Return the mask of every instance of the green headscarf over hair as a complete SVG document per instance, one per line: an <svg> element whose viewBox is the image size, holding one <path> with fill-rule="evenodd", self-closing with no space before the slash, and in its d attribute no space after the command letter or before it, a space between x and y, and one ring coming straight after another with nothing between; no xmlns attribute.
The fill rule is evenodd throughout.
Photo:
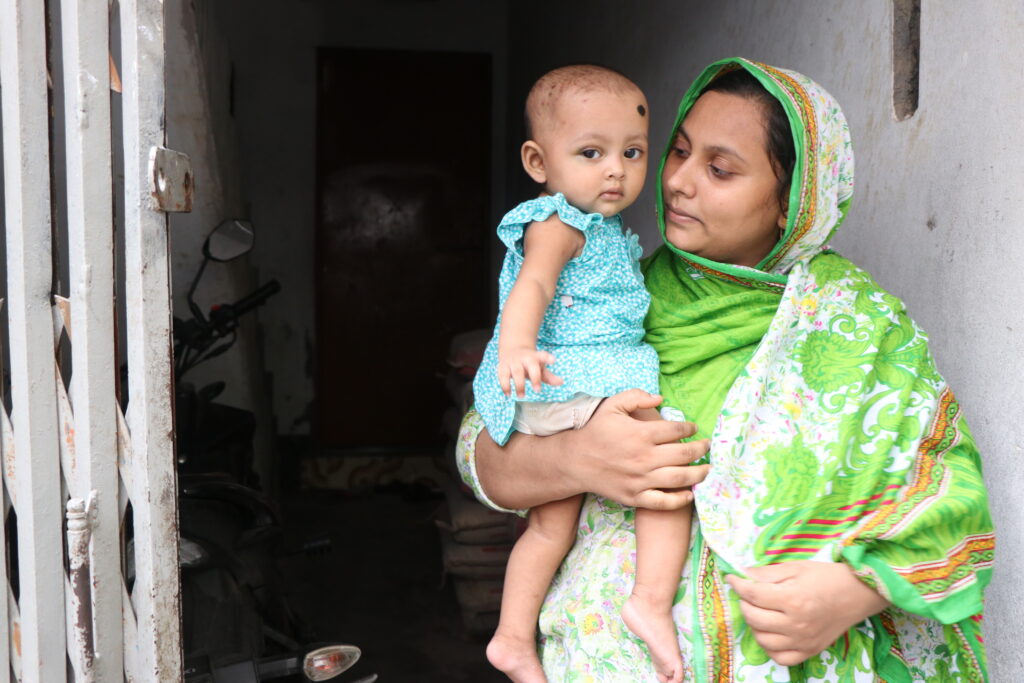
<svg viewBox="0 0 1024 683"><path fill-rule="evenodd" d="M657 222L665 244L643 264L647 285L654 298L647 320L647 341L658 351L662 367L662 392L668 404L680 410L699 427L699 436L709 436L728 390L766 332L794 264L820 253L845 217L853 194L853 155L848 126L835 100L816 84L800 74L737 58L719 61L706 68L684 95L669 139L661 158L657 178ZM675 135L690 109L705 89L716 77L740 68L745 69L782 103L792 130L796 155L789 195L786 227L780 240L755 268L717 262L680 250L665 239L664 205L662 177L666 160L673 147Z"/></svg>
<svg viewBox="0 0 1024 683"><path fill-rule="evenodd" d="M843 561L894 605L800 667L802 680L876 680L875 673L890 683L987 679L979 626L983 588L990 580L994 539L978 454L959 407L928 353L926 336L906 314L903 303L880 288L868 274L825 247L846 214L852 194L853 159L848 126L838 104L824 89L800 74L741 59L727 59L709 66L685 94L672 135L705 87L718 75L739 68L748 70L785 108L793 133L796 155L786 228L779 242L756 268L714 262L680 250L667 242L644 262L646 284L652 296L647 339L661 357L661 389L667 404L698 424L699 436L711 437L711 474L693 490L700 523L692 552L695 625L696 679L730 681L736 666L768 661L756 644L719 572L795 559ZM661 179L671 139L658 174L658 223L664 237ZM861 668L862 649L870 650L873 672Z"/></svg>
<svg viewBox="0 0 1024 683"><path fill-rule="evenodd" d="M854 162L848 125L837 103L824 89L800 74L737 58L719 61L707 67L685 94L672 129L673 133L660 160L657 189L657 217L659 229L664 240L665 229L661 180L666 160L674 144L674 137L690 109L705 89L715 78L740 68L747 70L783 105L792 130L796 157L789 194L787 225L780 240L755 268L717 262L680 250L665 240L667 248L691 262L700 269L753 286L762 283L779 286L786 284L786 275L797 261L809 258L820 252L834 234L845 217L852 199Z"/></svg>

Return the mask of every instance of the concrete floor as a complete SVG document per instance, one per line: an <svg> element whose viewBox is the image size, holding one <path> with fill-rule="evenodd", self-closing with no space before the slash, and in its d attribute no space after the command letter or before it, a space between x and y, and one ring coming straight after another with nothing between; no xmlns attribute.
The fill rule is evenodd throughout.
<svg viewBox="0 0 1024 683"><path fill-rule="evenodd" d="M281 559L282 568L292 593L292 603L314 628L319 640L348 642L360 646L364 655L354 668L338 679L340 683L376 673L380 682L453 683L457 682L496 683L508 680L487 663L484 653L486 640L470 636L463 627L450 581L443 581L440 541L432 517L443 500L423 489L407 487L358 495L332 491L297 491L284 497L285 548L298 548L305 539L318 536L330 538L333 549L317 557L294 553Z"/></svg>

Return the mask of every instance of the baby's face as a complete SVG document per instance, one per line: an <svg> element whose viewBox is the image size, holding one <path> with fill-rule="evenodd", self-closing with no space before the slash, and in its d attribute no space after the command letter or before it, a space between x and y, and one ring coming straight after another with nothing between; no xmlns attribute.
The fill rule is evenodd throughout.
<svg viewBox="0 0 1024 683"><path fill-rule="evenodd" d="M617 214L634 202L642 189L646 175L648 147L648 120L646 99L638 91L624 94L596 91L592 92L570 92L563 95L535 138L543 153L546 190L553 194L561 191L570 203L586 213L599 213L606 217Z"/></svg>

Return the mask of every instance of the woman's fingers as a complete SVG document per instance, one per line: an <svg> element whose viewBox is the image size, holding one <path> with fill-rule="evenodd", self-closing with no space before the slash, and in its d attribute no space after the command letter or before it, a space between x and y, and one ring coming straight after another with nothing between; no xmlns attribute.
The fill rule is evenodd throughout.
<svg viewBox="0 0 1024 683"><path fill-rule="evenodd" d="M645 481L651 486L644 486L636 495L630 504L637 507L659 510L676 510L693 502L691 487L705 478L710 466L702 465L700 466L683 466L659 468L648 475Z"/></svg>
<svg viewBox="0 0 1024 683"><path fill-rule="evenodd" d="M639 389L630 389L607 398L602 404L601 408L608 410L614 410L626 414L642 409L649 408L655 408L662 403L662 398L660 395L650 394Z"/></svg>
<svg viewBox="0 0 1024 683"><path fill-rule="evenodd" d="M632 506L654 510L676 510L691 504L693 499L692 492L688 489L675 490L669 491L657 489L648 489L638 493L632 501Z"/></svg>
<svg viewBox="0 0 1024 683"><path fill-rule="evenodd" d="M678 509L693 500L691 494L677 491L704 480L708 467L686 467L708 452L707 440L685 443L679 441L694 433L694 425L657 419L651 420L637 417L650 417L651 410L661 403L661 397L636 389L619 393L603 401L587 425L570 436L578 445L569 451L577 456L570 471L575 478L574 486L590 491L627 505L656 509ZM663 489L663 493L646 493L653 489Z"/></svg>
<svg viewBox="0 0 1024 683"><path fill-rule="evenodd" d="M806 633L801 627L806 625L779 608L784 607L787 600L788 587L779 584L754 581L731 575L726 577L726 581L741 596L740 609L746 623L751 629L757 642L773 660L782 665L793 666L802 662L820 650L822 646L812 642L814 633Z"/></svg>
<svg viewBox="0 0 1024 683"><path fill-rule="evenodd" d="M659 467L648 473L644 481L644 488L668 490L687 488L699 483L707 476L710 466L706 465L694 466L677 466Z"/></svg>
<svg viewBox="0 0 1024 683"><path fill-rule="evenodd" d="M817 653L813 652L797 650L771 650L762 646L770 657L780 665L790 667L799 665Z"/></svg>
<svg viewBox="0 0 1024 683"><path fill-rule="evenodd" d="M740 608L746 623L755 631L773 635L785 632L788 623L784 615L778 611L759 607L748 601L741 599Z"/></svg>
<svg viewBox="0 0 1024 683"><path fill-rule="evenodd" d="M785 633L793 631L796 624L791 613L800 607L800 596L794 596L791 587L786 584L790 574L784 564L761 567L746 568L747 578L732 575L726 576L726 581L740 597L744 601L762 610L774 612L779 618L779 632Z"/></svg>
<svg viewBox="0 0 1024 683"><path fill-rule="evenodd" d="M768 610L779 611L778 600L772 593L775 589L774 584L764 583L733 575L728 575L725 580L740 597L744 601L759 608ZM747 569L749 575L751 570L756 568Z"/></svg>
<svg viewBox="0 0 1024 683"><path fill-rule="evenodd" d="M747 568L746 572L747 576L759 582L774 584L780 584L785 582L798 576L803 565L796 562L784 562L782 563Z"/></svg>
<svg viewBox="0 0 1024 683"><path fill-rule="evenodd" d="M677 441L692 436L697 432L695 424L688 422L678 422L666 420L646 420L644 424L645 433L649 435L654 443L668 443Z"/></svg>
<svg viewBox="0 0 1024 683"><path fill-rule="evenodd" d="M748 622L757 640L773 659L780 664L794 665L820 652L836 641L852 626L885 607L888 602L872 589L861 582L846 564L798 560L778 564L746 569L749 579L731 576L725 579L741 598L741 610L751 615Z"/></svg>

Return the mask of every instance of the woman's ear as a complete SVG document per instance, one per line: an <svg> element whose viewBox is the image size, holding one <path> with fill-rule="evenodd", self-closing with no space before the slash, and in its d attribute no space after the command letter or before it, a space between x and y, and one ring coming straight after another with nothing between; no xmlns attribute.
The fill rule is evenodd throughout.
<svg viewBox="0 0 1024 683"><path fill-rule="evenodd" d="M543 155L543 151L539 145L534 140L528 140L522 144L521 153L521 158L523 166L525 170L535 182L542 185L546 183L546 172Z"/></svg>
<svg viewBox="0 0 1024 683"><path fill-rule="evenodd" d="M788 221L788 210L789 206L788 193L782 200L780 204L780 213L777 222L777 226L780 232L780 236L784 234Z"/></svg>
<svg viewBox="0 0 1024 683"><path fill-rule="evenodd" d="M777 226L780 232L780 236L785 231L788 221L788 212L784 209L779 215L777 222Z"/></svg>

